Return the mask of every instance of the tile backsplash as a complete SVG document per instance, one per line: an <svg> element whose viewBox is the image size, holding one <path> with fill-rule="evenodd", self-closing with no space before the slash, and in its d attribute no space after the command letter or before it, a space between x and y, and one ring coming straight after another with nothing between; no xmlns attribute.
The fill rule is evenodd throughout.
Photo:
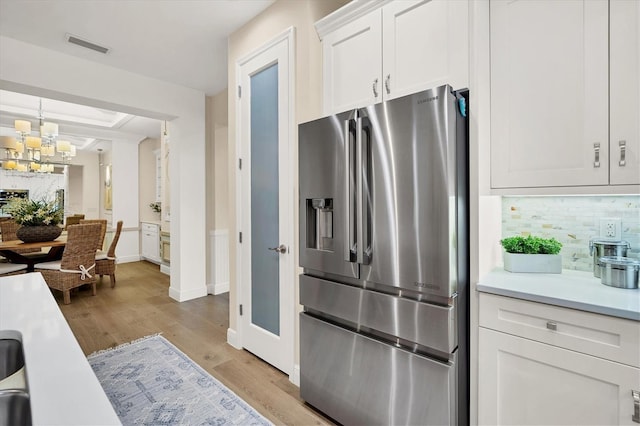
<svg viewBox="0 0 640 426"><path fill-rule="evenodd" d="M521 235L533 235L547 238L554 237L563 244L562 255L563 268L586 271L592 271L592 258L589 253L589 239L600 236L600 218L621 218L622 240L629 241L631 248L627 256L640 258L640 196L592 196L502 197L502 237Z"/></svg>

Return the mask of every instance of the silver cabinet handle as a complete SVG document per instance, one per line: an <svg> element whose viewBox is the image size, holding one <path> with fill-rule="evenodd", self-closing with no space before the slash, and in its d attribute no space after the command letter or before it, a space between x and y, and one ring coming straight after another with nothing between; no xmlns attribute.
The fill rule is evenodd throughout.
<svg viewBox="0 0 640 426"><path fill-rule="evenodd" d="M372 85L372 88L374 96L375 97L377 98L378 96L378 92L377 88L378 78L375 78Z"/></svg>
<svg viewBox="0 0 640 426"><path fill-rule="evenodd" d="M624 140L620 140L619 142L620 154L619 166L623 168L626 164L626 141Z"/></svg>
<svg viewBox="0 0 640 426"><path fill-rule="evenodd" d="M634 404L634 412L632 416L632 421L638 423L640 423L640 391L633 390L631 391Z"/></svg>
<svg viewBox="0 0 640 426"><path fill-rule="evenodd" d="M287 252L287 247L283 244L282 244L277 247L269 248L268 249L268 250L275 251L278 253L282 254Z"/></svg>
<svg viewBox="0 0 640 426"><path fill-rule="evenodd" d="M596 168L600 167L600 143L594 143L594 168Z"/></svg>
<svg viewBox="0 0 640 426"><path fill-rule="evenodd" d="M385 80L385 85L386 93L389 94L390 94L390 74L388 74Z"/></svg>
<svg viewBox="0 0 640 426"><path fill-rule="evenodd" d="M550 321L549 320L546 324L546 328L550 330L555 331L557 330L557 323Z"/></svg>

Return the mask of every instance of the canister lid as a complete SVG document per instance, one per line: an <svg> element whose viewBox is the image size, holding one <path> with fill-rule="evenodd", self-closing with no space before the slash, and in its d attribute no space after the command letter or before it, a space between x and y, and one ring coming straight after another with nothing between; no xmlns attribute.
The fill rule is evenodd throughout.
<svg viewBox="0 0 640 426"><path fill-rule="evenodd" d="M609 264L613 266L624 267L633 265L640 266L640 260L635 259L633 258L617 256L605 256L599 258L599 261L602 266Z"/></svg>
<svg viewBox="0 0 640 426"><path fill-rule="evenodd" d="M596 239L590 241L590 244L595 245L605 245L620 246L624 246L629 247L630 245L627 241L621 240Z"/></svg>

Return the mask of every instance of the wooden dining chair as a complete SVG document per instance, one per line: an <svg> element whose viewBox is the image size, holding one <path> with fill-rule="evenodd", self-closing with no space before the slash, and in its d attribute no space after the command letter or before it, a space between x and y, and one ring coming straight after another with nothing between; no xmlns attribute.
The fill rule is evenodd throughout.
<svg viewBox="0 0 640 426"><path fill-rule="evenodd" d="M96 248L97 251L102 251L103 249L104 239L106 234L107 224L107 220L105 219L82 219L78 222L81 224L93 223L97 223L101 225L100 239Z"/></svg>
<svg viewBox="0 0 640 426"><path fill-rule="evenodd" d="M101 230L101 225L97 223L71 225L67 230L67 240L61 260L35 264L35 271L41 273L50 288L62 291L64 304L70 304L70 290L87 284L92 285L92 295L96 296L96 273L95 269L96 263L95 257L97 245Z"/></svg>
<svg viewBox="0 0 640 426"><path fill-rule="evenodd" d="M116 268L116 260L115 251L121 232L123 225L123 221L118 221L116 227L116 231L112 241L107 252L106 257L102 258L98 256L96 262L96 274L100 276L101 280L104 275L109 275L111 288L114 288L116 284L116 278L115 274Z"/></svg>

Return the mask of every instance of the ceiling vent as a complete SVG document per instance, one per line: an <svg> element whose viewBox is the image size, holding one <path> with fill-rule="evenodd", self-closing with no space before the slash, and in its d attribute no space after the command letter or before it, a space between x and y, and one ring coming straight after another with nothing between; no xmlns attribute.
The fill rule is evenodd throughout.
<svg viewBox="0 0 640 426"><path fill-rule="evenodd" d="M70 34L66 34L67 41L73 44L105 54L108 53L110 49L80 38L76 36Z"/></svg>

